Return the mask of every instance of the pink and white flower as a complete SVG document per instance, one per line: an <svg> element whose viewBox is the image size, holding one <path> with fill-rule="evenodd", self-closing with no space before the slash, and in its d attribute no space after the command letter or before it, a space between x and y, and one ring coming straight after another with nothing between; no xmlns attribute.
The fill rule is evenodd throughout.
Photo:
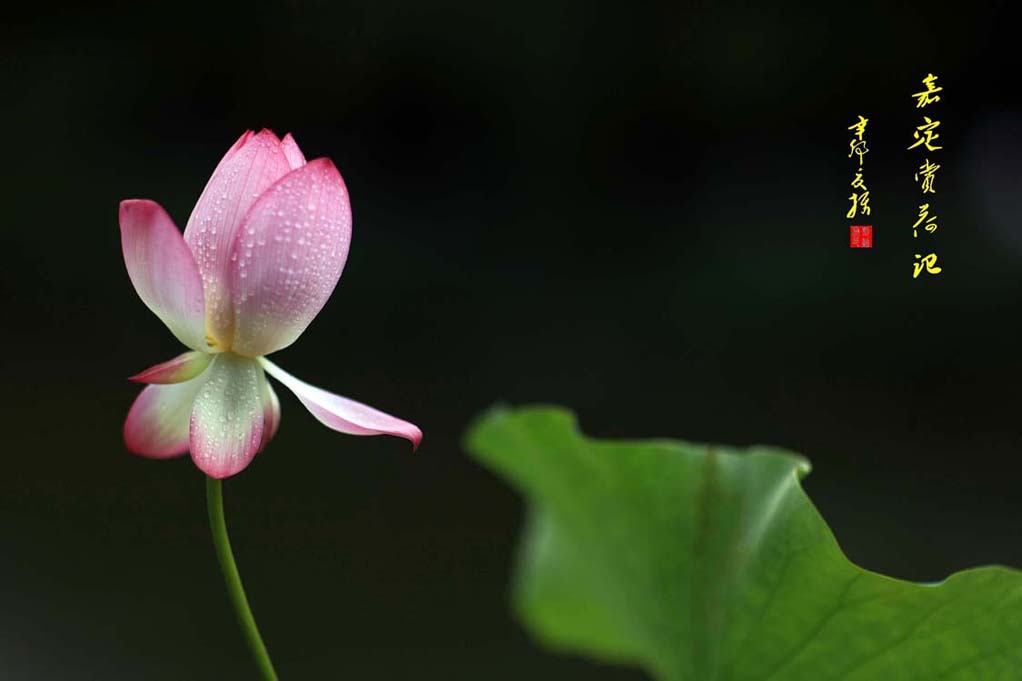
<svg viewBox="0 0 1022 681"><path fill-rule="evenodd" d="M124 200L120 206L121 243L129 276L142 300L191 351L146 370L131 379L148 384L132 405L123 430L129 451L151 458L171 458L189 451L196 465L210 477L221 479L242 471L275 434L280 420L280 405L265 373L287 386L319 421L336 431L358 435L388 434L406 438L417 448L422 436L419 427L365 405L304 383L264 357L293 343L325 304L340 277L349 249L352 222L347 190L339 172L327 157L307 162L290 133L281 140L270 130L244 133L219 163L192 212L183 236L160 205L150 200Z"/></svg>

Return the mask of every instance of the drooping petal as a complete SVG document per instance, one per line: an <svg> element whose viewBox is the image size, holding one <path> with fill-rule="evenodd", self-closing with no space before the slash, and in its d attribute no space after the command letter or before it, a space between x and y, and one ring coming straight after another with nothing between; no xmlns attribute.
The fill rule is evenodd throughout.
<svg viewBox="0 0 1022 681"><path fill-rule="evenodd" d="M204 326L205 309L202 280L195 259L177 228L160 205L150 200L126 200L121 202L119 214L123 256L129 276L140 298L166 325L183 344L195 350L207 350Z"/></svg>
<svg viewBox="0 0 1022 681"><path fill-rule="evenodd" d="M260 371L261 385L261 399L263 411L263 433L259 451L263 450L275 435L279 426L281 415L280 405L279 400L264 372Z"/></svg>
<svg viewBox="0 0 1022 681"><path fill-rule="evenodd" d="M341 274L348 252L351 230L351 212L346 188L340 174L329 159L321 157L289 173L264 193L248 213L235 241L231 256L231 293L235 309L233 351L249 356L265 355L290 345L308 325L327 301Z"/></svg>
<svg viewBox="0 0 1022 681"><path fill-rule="evenodd" d="M192 351L182 354L172 359L149 368L133 376L128 379L140 383L157 384L172 384L187 381L197 376L203 372L213 358L213 354Z"/></svg>
<svg viewBox="0 0 1022 681"><path fill-rule="evenodd" d="M305 157L291 133L287 133L281 143L282 149L289 162L291 169L296 169L306 164Z"/></svg>
<svg viewBox="0 0 1022 681"><path fill-rule="evenodd" d="M264 418L260 385L261 368L255 360L228 353L223 353L216 356L206 373L207 377L194 402L190 420L190 446L193 462L210 477L221 479L235 474L246 468L259 449L262 439Z"/></svg>
<svg viewBox="0 0 1022 681"><path fill-rule="evenodd" d="M208 331L219 346L226 349L230 345L233 317L229 296L228 269L231 246L243 218L260 194L292 169L281 146L280 140L268 129L257 134L241 137L219 164L204 189L189 219L184 236L193 253L204 284Z"/></svg>
<svg viewBox="0 0 1022 681"><path fill-rule="evenodd" d="M151 385L142 390L129 411L124 427L124 440L130 452L151 458L163 459L181 455L189 450L189 420L195 398L206 379L202 375L191 380L171 385Z"/></svg>
<svg viewBox="0 0 1022 681"><path fill-rule="evenodd" d="M417 426L350 399L329 392L306 383L288 373L264 357L258 359L265 371L289 388L318 420L326 426L339 432L356 435L374 435L385 434L405 438L413 444L413 450L417 448L422 438L422 432Z"/></svg>

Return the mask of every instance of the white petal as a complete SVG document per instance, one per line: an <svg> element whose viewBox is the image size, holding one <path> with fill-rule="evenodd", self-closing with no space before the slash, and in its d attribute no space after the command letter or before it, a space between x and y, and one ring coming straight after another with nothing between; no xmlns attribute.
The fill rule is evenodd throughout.
<svg viewBox="0 0 1022 681"><path fill-rule="evenodd" d="M190 447L193 460L200 469L211 477L221 479L235 474L247 467L259 449L262 440L264 419L260 381L264 380L260 366L255 360L228 353L222 353L215 358L210 368L205 373L207 379L195 399L190 422Z"/></svg>
<svg viewBox="0 0 1022 681"><path fill-rule="evenodd" d="M386 434L408 439L416 449L423 438L421 430L415 425L348 398L337 395L308 384L291 375L265 358L261 356L258 360L269 374L288 387L320 422L330 428L343 433L357 435L375 435Z"/></svg>
<svg viewBox="0 0 1022 681"><path fill-rule="evenodd" d="M163 459L181 455L189 450L189 420L195 398L205 381L205 374L184 382L166 385L148 385L138 396L129 411L124 427L124 437L126 445L131 452L150 458Z"/></svg>

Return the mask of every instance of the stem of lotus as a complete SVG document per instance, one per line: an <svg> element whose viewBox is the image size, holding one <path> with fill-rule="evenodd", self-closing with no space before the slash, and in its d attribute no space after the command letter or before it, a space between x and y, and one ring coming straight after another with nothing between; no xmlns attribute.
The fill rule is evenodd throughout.
<svg viewBox="0 0 1022 681"><path fill-rule="evenodd" d="M236 614L238 622L248 646L265 681L277 681L278 678L266 647L259 632L248 602L233 555L228 535L223 508L222 484L220 480L207 477L206 487L209 522L218 560L223 574L229 597Z"/></svg>

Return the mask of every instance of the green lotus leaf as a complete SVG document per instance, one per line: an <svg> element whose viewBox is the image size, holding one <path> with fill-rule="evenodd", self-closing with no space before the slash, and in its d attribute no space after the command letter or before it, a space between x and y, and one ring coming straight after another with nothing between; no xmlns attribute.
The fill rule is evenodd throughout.
<svg viewBox="0 0 1022 681"><path fill-rule="evenodd" d="M998 566L964 570L937 584L919 584L891 578L857 567L844 556L829 528L799 484L810 468L805 458L777 449L757 446L744 450L671 441L601 441L582 436L571 413L554 407L490 411L470 429L467 444L474 456L524 495L529 513L513 590L516 611L534 636L552 648L641 667L662 681L946 681L1022 679L1022 573Z"/></svg>

